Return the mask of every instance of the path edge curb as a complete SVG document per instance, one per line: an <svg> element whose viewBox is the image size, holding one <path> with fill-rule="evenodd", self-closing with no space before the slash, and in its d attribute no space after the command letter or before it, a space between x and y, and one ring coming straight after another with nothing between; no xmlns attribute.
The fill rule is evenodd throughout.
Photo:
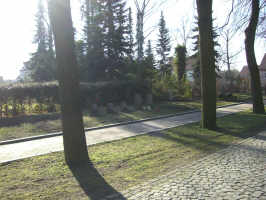
<svg viewBox="0 0 266 200"><path fill-rule="evenodd" d="M188 114L197 113L195 112L200 112L202 111L198 109L195 109L185 112L178 113L166 115L162 115L162 116L148 118L137 120L124 122L111 124L101 126L97 127L86 128L84 129L85 131L86 132L103 129L126 125L138 123L155 120L167 118L177 116ZM13 144L17 143L24 142L41 139L49 138L53 137L62 136L63 134L62 130L61 132L50 133L48 134L36 136L28 137L17 139L4 141L0 142L0 146L5 145ZM222 108L233 106L242 105L240 104L244 104L247 102L239 102L241 103L237 103L223 106L218 106L217 109Z"/></svg>

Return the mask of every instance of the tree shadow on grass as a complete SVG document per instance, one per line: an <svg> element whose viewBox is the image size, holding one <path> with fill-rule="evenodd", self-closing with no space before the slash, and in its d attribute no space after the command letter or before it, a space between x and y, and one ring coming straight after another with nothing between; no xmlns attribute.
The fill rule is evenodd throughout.
<svg viewBox="0 0 266 200"><path fill-rule="evenodd" d="M177 132L174 134L165 134L158 132L150 134L151 136L158 137L169 140L173 141L173 142L181 144L197 150L205 152L211 150L211 147L214 147L225 148L229 145L221 141L213 141L214 137L211 138L200 135L193 135L195 134L189 135L183 134L179 132ZM217 136L215 137L217 138L223 136L221 135ZM176 133L176 137L175 135Z"/></svg>
<svg viewBox="0 0 266 200"><path fill-rule="evenodd" d="M72 173L78 182L84 192L88 198L88 199L93 200L98 200L103 199L108 196L112 199L125 199L122 194L115 190L112 186L108 184L104 178L97 170L92 163L87 163L77 166L69 166L70 169Z"/></svg>
<svg viewBox="0 0 266 200"><path fill-rule="evenodd" d="M227 128L219 127L218 127L216 131L220 133L225 135L229 135L243 139L244 139L255 136L262 131L265 130L266 126L265 125L261 127L257 127L251 128L247 130L243 130L241 133L233 131L233 130Z"/></svg>
<svg viewBox="0 0 266 200"><path fill-rule="evenodd" d="M190 148L204 152L207 152L220 149L223 149L227 147L236 145L240 148L258 152L262 153L266 153L266 151L265 150L258 147L253 147L249 145L243 144L236 144L231 141L234 138L224 138L228 135L242 139L247 139L245 138L253 137L259 140L261 140L265 141L266 137L263 135L257 135L262 131L266 129L262 127L261 127L255 129L244 131L240 133L237 133L225 128L217 128L216 133L215 135L211 135L191 134L187 134L177 131L172 130L174 131L168 130L170 131L169 133L165 132L157 132L149 134L150 136L162 138L168 140L190 147Z"/></svg>

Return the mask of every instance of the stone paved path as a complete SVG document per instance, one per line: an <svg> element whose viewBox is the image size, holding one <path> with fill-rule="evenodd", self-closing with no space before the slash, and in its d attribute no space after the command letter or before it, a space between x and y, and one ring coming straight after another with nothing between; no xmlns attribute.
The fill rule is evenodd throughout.
<svg viewBox="0 0 266 200"><path fill-rule="evenodd" d="M108 141L118 140L124 138L135 136L174 127L194 122L200 121L202 113L198 112L193 113L155 120L126 125L125 125L86 132L86 137L87 145L91 145ZM18 143L5 145L0 145L0 163L31 157L39 155L42 155L63 150L63 140L62 136L56 136L58 137L47 138L36 140ZM219 117L238 112L252 108L252 104L242 104L238 105L232 106L217 109L217 116Z"/></svg>
<svg viewBox="0 0 266 200"><path fill-rule="evenodd" d="M206 157L195 162L188 166L176 169L168 174L121 193L124 197L120 199L141 200L165 200L188 199L208 199L212 200L217 199L223 199L230 200L243 199L266 200L266 130L255 137L247 139L240 143ZM110 196L105 199L119 199L114 196Z"/></svg>

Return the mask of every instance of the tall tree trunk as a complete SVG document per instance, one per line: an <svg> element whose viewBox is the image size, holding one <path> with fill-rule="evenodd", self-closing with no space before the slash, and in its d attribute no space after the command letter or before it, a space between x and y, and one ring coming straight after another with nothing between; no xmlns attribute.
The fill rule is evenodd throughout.
<svg viewBox="0 0 266 200"><path fill-rule="evenodd" d="M246 57L250 73L251 81L251 87L253 103L253 112L256 113L263 113L265 112L262 93L261 83L260 78L259 71L255 55L254 46L256 31L257 28L260 9L259 4L259 0L252 0L252 11L250 21L248 26L245 31L245 37L246 35L245 41Z"/></svg>
<svg viewBox="0 0 266 200"><path fill-rule="evenodd" d="M70 4L70 0L50 0L49 5L51 16L51 20L55 41L56 54L56 58L58 69L58 73L60 89L62 112L63 135L65 158L67 164L71 165L80 164L89 160L88 155L83 124L81 107L80 106L80 98L79 85L78 68L74 47L74 37L72 21Z"/></svg>
<svg viewBox="0 0 266 200"><path fill-rule="evenodd" d="M137 33L136 37L137 43L137 60L139 63L143 60L144 54L143 48L144 42L144 30L143 32L144 26L144 13L140 11L137 11Z"/></svg>
<svg viewBox="0 0 266 200"><path fill-rule="evenodd" d="M213 130L216 128L216 79L215 68L214 49L214 45L212 32L212 0L197 0L197 7L199 19L200 46L200 58L201 78L202 100L202 127Z"/></svg>

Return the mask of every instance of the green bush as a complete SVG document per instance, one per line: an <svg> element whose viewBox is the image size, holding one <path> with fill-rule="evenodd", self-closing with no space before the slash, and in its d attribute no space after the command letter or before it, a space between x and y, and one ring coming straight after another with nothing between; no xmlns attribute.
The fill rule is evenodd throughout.
<svg viewBox="0 0 266 200"><path fill-rule="evenodd" d="M0 101L1 117L10 115L14 116L20 113L29 112L35 112L39 113L44 112L53 112L58 110L56 105L60 104L58 82L48 82L46 83L37 83L19 84L7 85L0 87ZM132 103L135 92L143 95L148 92L148 88L147 84L143 82L139 83L135 81L113 81L111 82L83 83L80 84L81 106L88 107L92 104L105 105L110 102L114 103L118 103L123 101L127 101L128 103Z"/></svg>
<svg viewBox="0 0 266 200"><path fill-rule="evenodd" d="M155 100L159 101L164 100L173 100L186 99L190 99L192 96L192 89L190 84L187 80L183 79L184 80L179 81L176 75L168 75L170 76L165 76L160 78L156 78L153 82L152 87L152 92L155 99Z"/></svg>

